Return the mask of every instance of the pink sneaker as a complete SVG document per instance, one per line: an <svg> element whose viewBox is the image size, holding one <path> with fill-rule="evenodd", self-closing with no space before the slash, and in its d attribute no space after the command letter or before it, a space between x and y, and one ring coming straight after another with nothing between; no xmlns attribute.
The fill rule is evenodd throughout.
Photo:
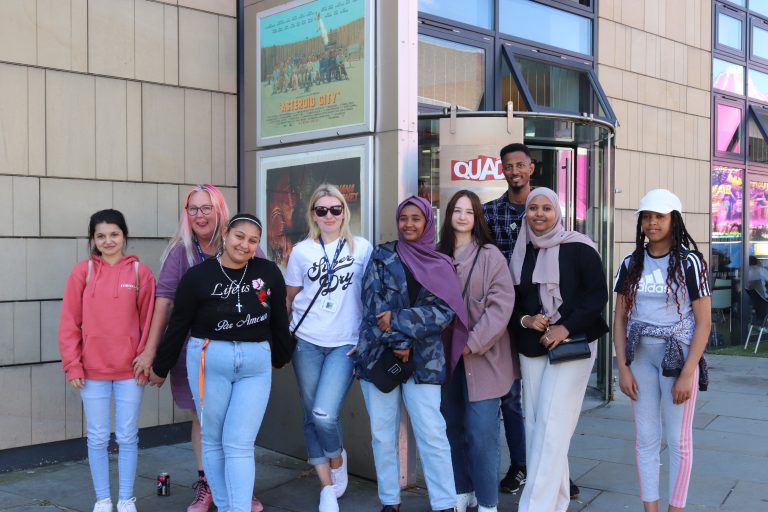
<svg viewBox="0 0 768 512"><path fill-rule="evenodd" d="M194 486L195 492L195 497L192 503L187 507L187 512L207 512L213 501L211 491L206 479L203 475Z"/></svg>
<svg viewBox="0 0 768 512"><path fill-rule="evenodd" d="M253 497L252 496L251 508L251 512L263 512L264 508L261 502L257 498Z"/></svg>

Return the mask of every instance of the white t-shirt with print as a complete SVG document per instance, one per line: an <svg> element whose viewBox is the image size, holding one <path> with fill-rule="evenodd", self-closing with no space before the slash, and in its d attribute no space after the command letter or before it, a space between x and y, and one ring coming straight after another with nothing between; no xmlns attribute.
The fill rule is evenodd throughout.
<svg viewBox="0 0 768 512"><path fill-rule="evenodd" d="M299 338L322 347L334 347L357 344L362 316L361 290L363 275L372 251L372 245L362 237L354 237L354 252L350 255L349 244L345 243L339 254L330 283L327 277L327 261L332 263L341 238L325 246L325 252L319 242L314 240L305 240L293 247L289 259L285 281L288 286L303 287L293 300L291 330L296 326L322 284L323 289L296 333Z"/></svg>

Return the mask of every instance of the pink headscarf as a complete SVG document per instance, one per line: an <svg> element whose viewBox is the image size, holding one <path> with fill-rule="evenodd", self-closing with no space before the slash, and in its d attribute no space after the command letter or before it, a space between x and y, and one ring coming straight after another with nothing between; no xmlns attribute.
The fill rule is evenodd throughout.
<svg viewBox="0 0 768 512"><path fill-rule="evenodd" d="M529 242L539 250L534 269L532 279L533 283L540 284L539 291L541 300L545 313L554 324L560 318L559 309L563 302L560 291L559 284L560 279L559 254L560 245L566 243L583 243L597 251L595 243L587 236L578 232L565 230L557 194L553 190L543 187L537 187L529 195L526 201L526 218L528 206L535 197L544 196L554 207L556 214L555 224L549 231L541 235L537 235L531 228L527 220L523 223L510 262L510 270L512 274L513 283L519 286L527 246Z"/></svg>

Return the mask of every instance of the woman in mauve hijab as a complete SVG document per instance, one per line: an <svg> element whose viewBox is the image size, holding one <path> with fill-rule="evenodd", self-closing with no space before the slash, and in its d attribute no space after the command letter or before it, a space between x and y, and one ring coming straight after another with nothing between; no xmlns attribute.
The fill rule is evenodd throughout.
<svg viewBox="0 0 768 512"><path fill-rule="evenodd" d="M412 196L401 202L397 209L398 241L381 244L374 249L364 275L362 296L363 315L356 357L356 375L359 379L371 422L372 442L382 512L395 512L400 510L400 495L398 442L401 398L404 403L413 427L428 489L431 508L435 511L455 510L456 497L450 447L446 433L446 425L440 411L441 387L457 364L467 341L467 312L461 297L459 282L450 258L434 249L435 227L431 205L423 198ZM371 370L387 349L403 362L412 361L414 367L413 376L390 392L383 392L371 382Z"/></svg>

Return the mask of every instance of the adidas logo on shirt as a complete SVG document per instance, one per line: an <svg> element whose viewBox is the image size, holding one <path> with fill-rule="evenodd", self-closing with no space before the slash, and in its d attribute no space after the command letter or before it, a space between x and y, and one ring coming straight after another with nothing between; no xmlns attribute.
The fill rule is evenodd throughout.
<svg viewBox="0 0 768 512"><path fill-rule="evenodd" d="M644 276L638 285L638 291L641 292L648 293L667 294L667 286L666 281L662 273L658 268L653 273Z"/></svg>

